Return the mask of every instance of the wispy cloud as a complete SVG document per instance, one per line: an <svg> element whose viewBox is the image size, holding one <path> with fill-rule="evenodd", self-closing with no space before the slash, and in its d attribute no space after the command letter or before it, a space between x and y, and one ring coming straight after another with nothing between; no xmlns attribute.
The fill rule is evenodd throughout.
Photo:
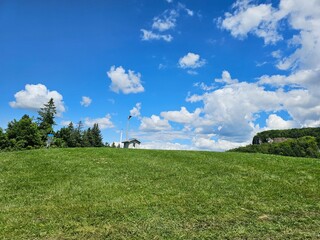
<svg viewBox="0 0 320 240"><path fill-rule="evenodd" d="M86 96L82 96L82 98L81 103L80 101L81 106L87 107L92 103L92 99L91 98Z"/></svg>

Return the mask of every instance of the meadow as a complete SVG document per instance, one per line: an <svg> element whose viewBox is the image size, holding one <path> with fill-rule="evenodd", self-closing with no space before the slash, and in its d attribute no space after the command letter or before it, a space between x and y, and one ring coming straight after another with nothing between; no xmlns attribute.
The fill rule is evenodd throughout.
<svg viewBox="0 0 320 240"><path fill-rule="evenodd" d="M320 239L320 159L286 157L271 155L228 152L224 153L184 151L136 150L129 149L97 148L67 149L46 149L0 153L0 239Z"/></svg>

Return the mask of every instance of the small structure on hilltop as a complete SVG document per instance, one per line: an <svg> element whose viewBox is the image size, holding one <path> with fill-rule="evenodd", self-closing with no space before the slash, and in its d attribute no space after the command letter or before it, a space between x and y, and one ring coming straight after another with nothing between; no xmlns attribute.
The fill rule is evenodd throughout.
<svg viewBox="0 0 320 240"><path fill-rule="evenodd" d="M140 145L141 142L138 140L134 138L132 139L126 140L122 142L123 144L123 148L130 148L131 143L132 145L133 146L131 147L136 148L136 145Z"/></svg>

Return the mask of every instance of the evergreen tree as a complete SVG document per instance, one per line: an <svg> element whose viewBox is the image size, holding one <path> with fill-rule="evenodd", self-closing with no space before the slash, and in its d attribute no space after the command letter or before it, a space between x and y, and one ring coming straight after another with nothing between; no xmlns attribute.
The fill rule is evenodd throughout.
<svg viewBox="0 0 320 240"><path fill-rule="evenodd" d="M89 147L91 146L89 138L88 130L84 130L86 131L83 131L82 137L82 141L81 146L84 147Z"/></svg>
<svg viewBox="0 0 320 240"><path fill-rule="evenodd" d="M87 136L90 148L91 147L93 147L95 142L94 139L93 135L92 130L93 129L89 128L87 130Z"/></svg>
<svg viewBox="0 0 320 240"><path fill-rule="evenodd" d="M56 107L55 107L53 98L52 98L48 101L48 103L43 105L45 106L39 110L41 111L38 111L39 117L37 118L39 126L39 128L41 132L43 141L46 141L47 137L47 134L52 133L54 133L53 126L56 125L54 119L56 112Z"/></svg>
<svg viewBox="0 0 320 240"><path fill-rule="evenodd" d="M9 139L11 147L15 149L32 148L36 147L40 147L42 145L41 136L40 132L36 123L33 122L31 118L27 115L25 115L18 121L14 120L8 123L8 127L6 131L7 138Z"/></svg>
<svg viewBox="0 0 320 240"><path fill-rule="evenodd" d="M92 146L95 147L102 147L103 145L102 137L101 132L97 123L95 123L92 129L92 136L93 142Z"/></svg>
<svg viewBox="0 0 320 240"><path fill-rule="evenodd" d="M83 136L83 130L82 132L83 125L82 121L79 121L76 128L75 129L73 133L74 134L74 138L76 143L76 147L80 147L82 146Z"/></svg>
<svg viewBox="0 0 320 240"><path fill-rule="evenodd" d="M76 130L72 122L70 122L70 124L68 126L68 131L69 137L67 141L68 147L76 147L77 145L76 132L75 134Z"/></svg>

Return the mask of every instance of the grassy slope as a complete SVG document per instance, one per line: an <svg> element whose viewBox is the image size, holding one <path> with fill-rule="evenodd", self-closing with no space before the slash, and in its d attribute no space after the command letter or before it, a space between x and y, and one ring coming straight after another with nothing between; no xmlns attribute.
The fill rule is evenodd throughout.
<svg viewBox="0 0 320 240"><path fill-rule="evenodd" d="M320 238L320 161L316 159L306 159L256 154L171 151L132 150L99 148L101 149L56 149L6 153L0 153L0 239L180 239L206 239L219 238L240 239L245 238L249 239Z"/></svg>

